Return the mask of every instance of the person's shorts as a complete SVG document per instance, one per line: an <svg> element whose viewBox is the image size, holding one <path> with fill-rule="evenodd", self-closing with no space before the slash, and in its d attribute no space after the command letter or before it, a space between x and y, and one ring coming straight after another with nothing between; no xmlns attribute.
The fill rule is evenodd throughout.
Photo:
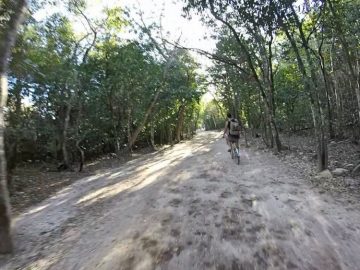
<svg viewBox="0 0 360 270"><path fill-rule="evenodd" d="M239 136L234 135L230 135L229 133L228 138L228 140L231 142L237 142L239 140Z"/></svg>

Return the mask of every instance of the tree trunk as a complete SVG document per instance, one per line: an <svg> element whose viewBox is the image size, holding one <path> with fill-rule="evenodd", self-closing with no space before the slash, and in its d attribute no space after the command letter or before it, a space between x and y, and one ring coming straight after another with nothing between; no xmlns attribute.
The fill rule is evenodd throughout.
<svg viewBox="0 0 360 270"><path fill-rule="evenodd" d="M259 89L267 110L269 118L265 119L268 121L269 119L269 126L271 129L271 133L272 141L275 136L276 144L276 150L277 152L281 151L281 143L280 138L278 134L278 131L275 120L273 97L270 94L270 97L267 95L264 87L259 77L253 60L253 56L246 45L242 41L241 37L232 25L227 20L222 18L220 15L215 12L214 6L212 1L210 1L210 11L214 18L221 22L229 28L239 46L244 53L246 57L248 66L249 66L252 75ZM269 54L269 58L271 61L272 53L270 50ZM273 148L273 140L271 146ZM271 72L271 76L273 75Z"/></svg>
<svg viewBox="0 0 360 270"><path fill-rule="evenodd" d="M154 124L153 120L151 120L150 125L150 137L151 147L155 150L156 150L155 141L155 131Z"/></svg>
<svg viewBox="0 0 360 270"><path fill-rule="evenodd" d="M333 54L335 39L333 35L332 40L332 44L330 48L330 54L329 52L331 70L331 74L329 77L335 99L336 114L335 131L336 137L341 138L343 137L343 132L342 125L343 121L342 100L341 93L337 90L339 90L338 84L334 67L333 58Z"/></svg>
<svg viewBox="0 0 360 270"><path fill-rule="evenodd" d="M211 117L214 125L214 129L218 129L217 128L216 120L213 114L212 117Z"/></svg>
<svg viewBox="0 0 360 270"><path fill-rule="evenodd" d="M152 102L151 103L148 108L141 123L140 123L131 136L131 137L128 143L128 150L129 152L132 148L138 136L145 125L150 114L155 106L156 103L158 99L160 93L160 89L159 88L156 92Z"/></svg>
<svg viewBox="0 0 360 270"><path fill-rule="evenodd" d="M184 117L186 107L185 104L181 104L179 108L178 119L176 129L176 142L180 142L181 140L181 135L183 127Z"/></svg>
<svg viewBox="0 0 360 270"><path fill-rule="evenodd" d="M335 138L335 134L333 124L334 124L333 111L331 102L330 97L330 88L331 84L329 82L328 78L329 78L325 65L325 60L322 52L322 48L324 39L323 37L323 33L321 33L321 41L318 50L319 58L321 73L323 78L327 105L329 129L329 134L331 139Z"/></svg>
<svg viewBox="0 0 360 270"><path fill-rule="evenodd" d="M23 15L27 2L24 0L15 1L7 0L3 0L0 6L0 13L2 17L2 25L0 28L0 254L12 252L13 246L11 236L11 212L7 184L6 159L4 149L4 132L5 128L4 115L4 108L7 102L8 90L7 72L8 62L11 53L11 49L15 42L17 30L22 20ZM10 6L13 9L9 9Z"/></svg>
<svg viewBox="0 0 360 270"><path fill-rule="evenodd" d="M265 145L270 148L271 147L270 136L268 134L268 121L266 119L267 116L263 114L265 113L261 110L262 126L262 138Z"/></svg>
<svg viewBox="0 0 360 270"><path fill-rule="evenodd" d="M5 144L5 148L7 163L7 171L8 179L7 184L8 182L8 187L11 188L11 175L12 171L16 168L16 166L18 158L18 139L16 135L13 137L11 137L10 141L6 146L6 142ZM21 120L22 107L21 109L22 102L21 97L22 87L22 83L19 81L20 82L16 83L14 90L13 88L15 100L15 110L13 113L9 112L11 124L12 124L15 130L17 130L21 125ZM6 134L5 137L7 137Z"/></svg>
<svg viewBox="0 0 360 270"><path fill-rule="evenodd" d="M280 23L291 45L295 54L299 69L302 74L305 89L308 89L310 100L312 112L315 134L318 144L317 146L318 152L317 158L318 162L318 170L321 171L327 168L328 164L328 158L326 138L324 130L324 119L322 110L321 105L320 94L320 90L317 85L316 80L316 74L314 71L313 65L310 54L307 40L304 36L302 26L299 22L296 14L293 9L293 14L295 18L299 32L301 41L305 51L305 55L309 66L311 75L309 76L307 69L306 69L297 44L296 43L295 38L291 35L287 25L283 22L283 18L278 13Z"/></svg>
<svg viewBox="0 0 360 270"><path fill-rule="evenodd" d="M0 86L1 90L0 111L0 254L11 252L13 248L11 237L11 213L9 197L7 185L7 176L6 167L7 169L6 161L4 145L4 132L5 128L4 117L4 108L6 104L7 94L7 80L5 72L0 72Z"/></svg>
<svg viewBox="0 0 360 270"><path fill-rule="evenodd" d="M70 120L70 115L72 106L71 103L71 97L70 100L67 105L65 115L63 130L62 135L63 139L62 144L63 164L62 165L64 169L66 169L70 168L69 155L68 156L67 143L67 134L69 126Z"/></svg>
<svg viewBox="0 0 360 270"><path fill-rule="evenodd" d="M268 146L271 148L275 147L274 146L274 140L273 127L271 121L271 111L270 111L268 106L265 104L266 102L265 100L264 105L264 114L265 112L264 120L264 124L266 128L266 136L269 143Z"/></svg>
<svg viewBox="0 0 360 270"><path fill-rule="evenodd" d="M131 128L131 110L129 107L127 110L127 136L128 144L130 145L131 139L132 139ZM129 145L129 149L128 147L129 152L132 152L132 145L130 147Z"/></svg>
<svg viewBox="0 0 360 270"><path fill-rule="evenodd" d="M356 95L358 108L358 118L360 123L360 73L356 71L352 63L352 59L349 48L349 45L341 28L341 21L336 13L336 9L333 5L333 4L332 0L327 0L328 5L329 3L329 8L334 18L335 22L335 30L337 33L340 41L344 56L346 64L347 64L350 72L350 76L352 83L352 87L351 87L354 91Z"/></svg>
<svg viewBox="0 0 360 270"><path fill-rule="evenodd" d="M84 163L85 161L85 155L83 150L80 145L81 141L82 140L77 140L76 143L76 148L78 149L80 157L80 158L79 172L82 172Z"/></svg>
<svg viewBox="0 0 360 270"><path fill-rule="evenodd" d="M248 147L249 147L248 142L247 135L246 131L247 132L244 125L242 125L243 135L244 133L245 146Z"/></svg>
<svg viewBox="0 0 360 270"><path fill-rule="evenodd" d="M163 124L162 123L160 130L160 137L159 135L160 139L160 145L163 145L164 143L164 133L166 133L166 131Z"/></svg>
<svg viewBox="0 0 360 270"><path fill-rule="evenodd" d="M196 115L194 122L192 133L193 132L192 136L194 133L195 135L197 130L199 117L200 116L200 112L201 111L197 110Z"/></svg>
<svg viewBox="0 0 360 270"><path fill-rule="evenodd" d="M173 144L173 140L172 129L170 125L168 128L168 142L172 147L174 143Z"/></svg>
<svg viewBox="0 0 360 270"><path fill-rule="evenodd" d="M335 95L336 109L337 120L336 123L336 135L338 138L342 138L344 136L344 132L342 127L343 119L344 119L342 105L342 98L341 93L339 90L337 81L334 77L334 75L332 76L334 95Z"/></svg>
<svg viewBox="0 0 360 270"><path fill-rule="evenodd" d="M273 52L272 48L274 36L273 35L273 31L270 31L270 40L267 45L268 49L267 66L267 73L268 89L269 87L268 94L268 105L267 105L270 112L269 113L269 121L271 126L272 134L272 138L274 139L276 147L275 150L277 152L281 151L282 149L278 128L275 121L276 117L275 111L276 113L275 94L275 83L274 79L273 60Z"/></svg>

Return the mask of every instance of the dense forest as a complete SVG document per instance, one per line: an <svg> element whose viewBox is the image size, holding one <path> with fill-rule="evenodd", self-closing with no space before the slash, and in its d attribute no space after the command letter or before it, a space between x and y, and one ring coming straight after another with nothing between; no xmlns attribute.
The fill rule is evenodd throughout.
<svg viewBox="0 0 360 270"><path fill-rule="evenodd" d="M121 9L107 10L108 16L105 22L92 22L82 11L77 1L71 8L73 12L83 17L91 31L84 36L77 37L72 28L69 19L59 14L55 14L41 22L28 21L21 30L14 49L9 74L10 90L7 119L8 127L5 135L9 171L13 169L19 161L32 160L58 161L64 169L68 168L76 161L110 152L121 153L132 150L135 144L141 145L149 142L153 146L180 140L193 133L197 122L196 109L201 93L198 84L200 79L196 72L197 64L187 51L180 49L169 49L153 40L149 28L140 29L147 35L142 42L122 40L114 34L122 29L127 22L122 20L123 15ZM30 102L28 106L22 103L24 99Z"/></svg>
<svg viewBox="0 0 360 270"><path fill-rule="evenodd" d="M152 146L171 143L190 137L194 134L199 118L199 101L203 91L199 84L202 79L196 71L198 65L190 54L182 49L166 47L164 43L156 41L152 36L157 26L131 24L130 18L126 19L125 11L119 8L105 10L107 17L102 21L94 21L84 13L86 3L81 1L69 1L65 14L55 13L41 21L36 21L30 14L26 14L25 20L18 32L18 36L14 45L8 73L9 93L5 114L6 130L4 136L7 162L8 184L11 188L11 173L20 162L37 162L42 161L55 164L59 170L73 169L74 163L78 164L81 172L84 161L108 153L115 153L119 155L127 155L136 147ZM81 36L75 33L70 19L66 15L79 17L89 31ZM121 39L117 33L122 33L125 26L133 31L141 31L142 35L140 41ZM36 12L40 6L30 6L30 12ZM19 1L8 1L10 6Z"/></svg>
<svg viewBox="0 0 360 270"><path fill-rule="evenodd" d="M160 23L148 25L142 20L141 13L135 18L126 10L119 7L104 10L105 19L95 20L86 11L86 1L67 1L64 5L66 11L52 14L41 20L36 20L33 15L52 4L45 1L30 1L25 9L26 1L4 0L0 3L1 19L0 23L1 109L1 151L5 147L7 166L1 153L0 217L8 214L7 186L11 186L11 172L23 162L41 161L53 164L60 170L76 169L81 171L85 161L109 153L127 155L137 148L175 143L193 136L198 128L219 129L223 127L227 110L241 120L250 135L261 136L265 145L277 152L285 149L282 139L283 134L307 130L317 139L317 165L320 172L328 167L327 143L329 139L349 138L358 144L360 138L360 1L328 0L301 1L273 0L182 1L184 16L201 15L203 22L216 33L211 37L216 44L216 50L212 52L183 46L181 40L171 41L164 37ZM194 52L212 59L214 63L205 74L201 73ZM74 29L71 20L78 17L88 31L80 35ZM212 89L213 99L206 104L199 101L207 89ZM135 39L123 39L123 32L135 32ZM4 229L10 225L6 218L0 224ZM3 231L0 227L0 242L5 244ZM6 250L6 245L0 244L0 252Z"/></svg>
<svg viewBox="0 0 360 270"><path fill-rule="evenodd" d="M356 144L360 140L360 95L359 14L360 2L331 0L323 1L188 1L185 11L189 14L196 12L202 14L205 23L217 29L215 38L217 42L216 52L212 53L195 50L215 60L209 72L212 84L216 85L216 97L210 105L209 112L213 121L207 121L209 128L217 126L219 119L223 119L224 113L220 113L221 109L229 110L246 124L250 130L262 133L265 145L279 152L285 147L281 140L281 134L292 133L303 130L311 130L317 141L317 162L319 171L326 169L328 164L327 142L331 139L351 138Z"/></svg>

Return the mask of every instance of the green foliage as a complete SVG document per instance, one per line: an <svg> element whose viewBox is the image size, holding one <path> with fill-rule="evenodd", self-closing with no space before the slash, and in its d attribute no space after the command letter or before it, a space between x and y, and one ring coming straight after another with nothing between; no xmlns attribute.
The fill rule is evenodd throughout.
<svg viewBox="0 0 360 270"><path fill-rule="evenodd" d="M8 156L14 163L26 160L49 160L60 163L64 158L63 145L70 156L70 162L76 161L78 154L78 144L84 152L87 158L93 157L106 153L124 150L134 132L142 123L157 92L161 91L159 97L136 141L138 147L149 143L151 127L155 128L155 143L169 143L174 140L176 131L180 128L181 138L191 137L197 127L198 104L203 91L200 85L202 80L196 71L198 65L187 51L181 50L175 52L170 69L165 61L154 57L154 47L146 43L121 40L117 34L127 23L123 18L123 13L120 8L105 10L106 20L96 28L92 26L97 36L94 46L90 46L95 34L91 33L83 37L77 37L68 18L59 14L54 14L42 22L29 20L21 31L13 52L10 75L11 81L7 118L7 140ZM86 3L70 1L69 10L81 17ZM87 18L90 25L96 23Z"/></svg>
<svg viewBox="0 0 360 270"><path fill-rule="evenodd" d="M311 110L306 92L303 87L300 72L295 64L283 63L279 68L275 77L277 85L277 93L276 98L277 110L277 114L280 128L284 130L290 130L295 131L311 124Z"/></svg>
<svg viewBox="0 0 360 270"><path fill-rule="evenodd" d="M212 82L217 87L217 99L226 109L239 117L250 127L260 132L271 141L278 131L293 132L314 127L317 135L323 133L322 139L326 137L343 137L345 129L348 136L359 138L360 104L359 74L355 72L359 57L359 1L330 0L326 1L274 1L270 0L212 1L188 0L184 9L189 16L194 12L201 14L203 21L217 30L217 49L213 56L217 61L209 71Z"/></svg>
<svg viewBox="0 0 360 270"><path fill-rule="evenodd" d="M86 1L66 1L71 16L78 16L86 24L89 32L82 36L75 32L67 15L53 14L41 23L29 18L20 33L10 64L10 89L8 107L6 112L8 152L18 160L50 158L55 161L63 161L65 148L73 161L77 158L80 147L88 157L124 150L135 133L136 146L148 145L152 140L158 145L189 137L202 125L207 129L223 128L225 115L228 111L241 120L244 125L264 135L270 142L277 131L286 132L310 128L317 122L322 121L322 127L329 128L329 135L341 137L353 130L354 137L360 121L358 116L360 97L356 97L358 77L356 70L359 59L359 24L358 19L359 1L332 0L326 4L322 1L273 1L269 0L213 1L188 0L184 9L189 15L193 11L202 14L203 21L216 29L216 50L213 55L214 64L209 70L206 78L199 75L197 71L199 67L188 51L169 47L150 35L159 28L155 23L149 26L132 24L133 32L139 31L140 41L125 41L119 35L132 21L121 8L104 9L105 20L95 21L84 13ZM205 84L215 88L214 100L206 104L200 104L201 97L207 90ZM41 5L34 5L32 9L38 9ZM320 117L314 117L317 111Z"/></svg>
<svg viewBox="0 0 360 270"><path fill-rule="evenodd" d="M205 104L203 104L204 108L201 116L205 130L212 130L219 129L223 128L225 124L225 120L226 120L223 115L221 106L214 100L210 102Z"/></svg>

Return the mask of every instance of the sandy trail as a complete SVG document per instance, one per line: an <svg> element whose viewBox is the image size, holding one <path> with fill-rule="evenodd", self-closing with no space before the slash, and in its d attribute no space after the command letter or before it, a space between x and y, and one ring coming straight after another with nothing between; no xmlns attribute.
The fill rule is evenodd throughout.
<svg viewBox="0 0 360 270"><path fill-rule="evenodd" d="M16 233L16 256L0 258L0 269L157 269L186 270L196 269L360 269L360 212L357 204L331 198L314 190L292 170L288 168L270 154L248 149L241 150L242 159L240 167L232 162L219 133L203 132L191 141L179 144L168 150L146 156L128 163L115 170L80 180L39 205L30 209L17 218L14 226Z"/></svg>

